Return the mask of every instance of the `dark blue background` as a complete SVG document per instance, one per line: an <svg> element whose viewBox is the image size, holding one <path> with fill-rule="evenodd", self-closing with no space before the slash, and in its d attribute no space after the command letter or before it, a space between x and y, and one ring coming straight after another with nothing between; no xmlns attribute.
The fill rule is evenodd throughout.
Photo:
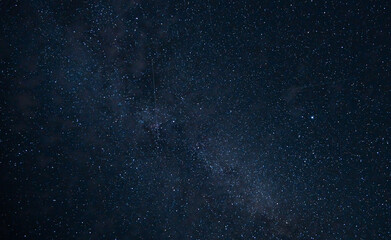
<svg viewBox="0 0 391 240"><path fill-rule="evenodd" d="M0 2L1 146L0 178L1 182L1 239L343 239L391 239L390 100L390 1L382 1L47 1L8 1Z"/></svg>

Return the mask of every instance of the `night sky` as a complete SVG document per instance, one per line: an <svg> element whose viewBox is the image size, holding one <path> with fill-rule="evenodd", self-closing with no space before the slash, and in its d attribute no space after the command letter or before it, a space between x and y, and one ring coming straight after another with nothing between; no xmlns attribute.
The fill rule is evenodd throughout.
<svg viewBox="0 0 391 240"><path fill-rule="evenodd" d="M246 239L277 239L281 240L310 239L391 239L391 24L391 1L349 0L325 1L264 1L200 0L161 1L123 0L81 1L6 0L0 2L0 104L1 108L0 157L0 239Z"/></svg>

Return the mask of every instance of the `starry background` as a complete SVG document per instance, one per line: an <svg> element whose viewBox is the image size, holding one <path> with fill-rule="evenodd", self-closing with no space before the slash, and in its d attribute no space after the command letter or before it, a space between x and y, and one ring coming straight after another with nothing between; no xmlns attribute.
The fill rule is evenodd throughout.
<svg viewBox="0 0 391 240"><path fill-rule="evenodd" d="M124 1L15 1L7 0L0 3L1 130L0 135L1 157L0 168L1 190L1 239L299 239L391 239L390 89L391 22L389 1L212 1Z"/></svg>

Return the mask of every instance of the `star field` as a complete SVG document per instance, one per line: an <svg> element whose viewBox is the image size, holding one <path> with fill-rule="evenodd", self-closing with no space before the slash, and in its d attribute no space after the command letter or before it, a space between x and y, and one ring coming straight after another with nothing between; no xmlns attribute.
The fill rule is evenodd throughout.
<svg viewBox="0 0 391 240"><path fill-rule="evenodd" d="M281 240L312 239L391 239L390 84L391 30L390 3L386 1L169 1L114 0L110 1L8 1L0 2L0 81L1 117L0 146L1 212L0 239L277 239Z"/></svg>

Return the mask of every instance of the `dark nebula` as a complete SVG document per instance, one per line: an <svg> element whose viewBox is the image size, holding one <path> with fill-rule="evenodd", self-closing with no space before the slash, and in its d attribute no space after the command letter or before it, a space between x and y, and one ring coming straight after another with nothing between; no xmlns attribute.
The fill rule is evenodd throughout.
<svg viewBox="0 0 391 240"><path fill-rule="evenodd" d="M26 1L6 0L0 2L0 105L1 117L0 146L1 212L0 239L246 239L313 240L350 239L391 239L391 160L390 147L391 119L391 1L330 0L277 1L185 0L178 1L116 0L86 1L81 0L53 1L34 0Z"/></svg>

